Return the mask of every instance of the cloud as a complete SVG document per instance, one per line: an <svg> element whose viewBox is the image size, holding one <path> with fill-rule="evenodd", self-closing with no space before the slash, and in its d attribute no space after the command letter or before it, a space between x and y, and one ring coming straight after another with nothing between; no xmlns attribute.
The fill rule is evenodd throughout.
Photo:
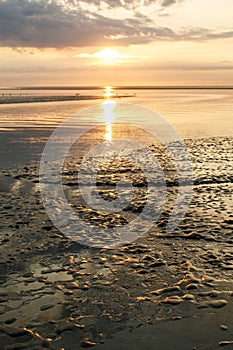
<svg viewBox="0 0 233 350"><path fill-rule="evenodd" d="M14 47L35 47L40 48L53 47L57 48L86 46L97 45L105 45L109 40L105 38L105 34L118 34L120 29L128 33L133 29L131 24L125 25L123 21L115 19L111 19L97 14L92 14L88 11L85 12L79 8L73 9L67 8L55 1L49 2L45 0L38 1L34 0L10 0L6 1L0 1L0 45Z"/></svg>
<svg viewBox="0 0 233 350"><path fill-rule="evenodd" d="M171 62L157 63L156 65L152 64L149 64L145 65L144 63L140 64L136 67L134 67L134 69L141 70L169 70L176 71L174 70L183 71L216 71L233 70L233 62L229 61L222 61L210 63L196 62L190 62L190 63L179 61L181 62Z"/></svg>
<svg viewBox="0 0 233 350"><path fill-rule="evenodd" d="M214 32L203 28L190 28L180 31L175 31L171 28L158 26L147 16L140 12L139 3L142 4L142 1L125 0L106 0L102 1L92 0L88 1L66 0L6 0L8 1L0 0L0 46L16 48L20 47L49 48L55 48L97 46L109 46L120 45L127 46L133 44L144 44L160 40L211 40L219 38L226 38L233 37L233 31ZM134 10L129 12L129 16L123 19L111 16L109 11L109 16L104 12L95 10L100 7L115 8L121 7L125 9L134 8ZM156 3L162 7L168 7L182 0L143 0L143 6L149 6Z"/></svg>
<svg viewBox="0 0 233 350"><path fill-rule="evenodd" d="M152 5L156 3L162 7L167 7L184 1L186 0L101 0L103 1L95 0L83 0L80 2L84 3L91 4L95 5L100 8L103 4L109 8L114 8L112 9L119 8L130 9L134 9L145 6L145 7L148 6ZM71 3L77 5L78 1L74 0L66 0L66 2Z"/></svg>
<svg viewBox="0 0 233 350"><path fill-rule="evenodd" d="M172 5L176 5L174 4L179 3L186 1L184 0L158 0L160 1L156 1L162 6L160 7L168 7ZM155 1L153 0L144 0L144 5L148 6L149 5L153 3L155 3Z"/></svg>
<svg viewBox="0 0 233 350"><path fill-rule="evenodd" d="M83 53L75 56L75 57L84 58L98 58L102 59L103 58L112 59L116 58L125 59L133 58L135 56L133 56L122 54L119 52L110 48L106 48L106 49L92 53L93 54L87 53Z"/></svg>
<svg viewBox="0 0 233 350"><path fill-rule="evenodd" d="M0 73L12 73L21 74L40 73L44 74L53 72L57 72L59 74L73 72L74 74L84 72L94 75L96 71L104 73L105 74L115 72L120 75L125 72L129 71L142 72L162 72L166 72L170 71L177 72L212 72L216 71L221 72L229 72L229 78L230 74L233 70L233 61L230 59L221 59L223 60L213 59L212 61L191 59L187 61L185 58L180 57L180 59L172 59L172 57L163 60L159 59L156 62L148 57L145 61L142 57L132 56L115 50L107 51L106 49L93 52L84 51L84 54L75 54L73 50L68 54L62 55L58 57L55 55L51 60L51 52L46 52L43 54L48 55L46 59L42 61L36 56L31 56L29 51L23 55L19 55L13 52L12 54L5 58L1 57ZM98 64L98 69L96 70L96 64ZM111 61L114 61L112 66Z"/></svg>
<svg viewBox="0 0 233 350"><path fill-rule="evenodd" d="M163 7L167 7L172 5L176 3L176 0L163 0L161 3L161 4Z"/></svg>

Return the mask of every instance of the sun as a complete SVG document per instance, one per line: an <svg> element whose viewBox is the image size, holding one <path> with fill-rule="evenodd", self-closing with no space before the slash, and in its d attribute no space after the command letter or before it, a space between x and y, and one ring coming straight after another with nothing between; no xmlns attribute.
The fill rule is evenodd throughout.
<svg viewBox="0 0 233 350"><path fill-rule="evenodd" d="M132 56L125 54L122 53L109 47L108 47L93 53L82 53L74 56L78 58L89 59L91 60L91 64L113 65L118 64L135 61L136 57L137 56Z"/></svg>
<svg viewBox="0 0 233 350"><path fill-rule="evenodd" d="M121 58L121 54L117 51L110 48L106 48L106 49L100 51L95 54L95 57L99 58L107 63L111 63Z"/></svg>

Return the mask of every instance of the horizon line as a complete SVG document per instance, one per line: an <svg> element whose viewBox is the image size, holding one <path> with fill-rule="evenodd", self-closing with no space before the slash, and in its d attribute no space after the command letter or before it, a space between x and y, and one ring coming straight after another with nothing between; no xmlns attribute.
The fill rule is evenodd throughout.
<svg viewBox="0 0 233 350"><path fill-rule="evenodd" d="M0 87L0 90L39 90L37 89L44 90L72 90L98 90L105 89L107 85L112 87L112 89L119 90L125 90L129 89L133 90L142 89L179 89L233 89L233 85L154 85L115 85L108 84L104 85L79 85L81 86L73 85L48 85L44 86L40 85L30 86L20 86Z"/></svg>

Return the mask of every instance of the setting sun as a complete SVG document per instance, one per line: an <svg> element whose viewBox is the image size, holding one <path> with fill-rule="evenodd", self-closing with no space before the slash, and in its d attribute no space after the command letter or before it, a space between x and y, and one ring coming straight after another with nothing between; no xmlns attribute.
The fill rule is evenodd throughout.
<svg viewBox="0 0 233 350"><path fill-rule="evenodd" d="M118 51L111 48L105 48L105 49L92 53L82 53L74 57L79 58L91 59L93 60L92 64L113 65L120 63L132 61L134 61L138 58L136 56L132 56L125 54L121 53Z"/></svg>
<svg viewBox="0 0 233 350"><path fill-rule="evenodd" d="M107 48L103 50L96 53L96 57L103 59L105 61L110 62L123 57L122 56L118 51L117 51L110 48Z"/></svg>

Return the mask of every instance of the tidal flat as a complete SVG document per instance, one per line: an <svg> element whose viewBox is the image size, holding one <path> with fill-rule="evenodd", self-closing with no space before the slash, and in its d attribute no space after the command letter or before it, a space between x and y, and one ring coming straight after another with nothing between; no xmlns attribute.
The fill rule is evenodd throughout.
<svg viewBox="0 0 233 350"><path fill-rule="evenodd" d="M233 164L232 159L233 137L210 137L185 140L193 165L193 178L192 199L185 217L174 232L166 233L166 226L177 192L176 169L159 145L149 144L150 149L160 160L165 170L167 189L167 201L156 224L143 236L136 240L112 249L89 247L79 243L79 238L84 236L86 232L77 232L77 240L71 240L60 232L49 219L41 200L37 158L26 165L17 164L9 169L2 167L0 173L1 245L0 268L0 345L0 349L60 349L71 350L88 347L96 349L149 349L168 350L176 348L184 350L190 349L213 350L224 346L228 349L233 349L233 284L232 277L233 269L232 230L233 226L232 197ZM131 204L123 211L107 218L97 211L86 208L78 193L77 170L79 162L71 155L64 164L63 175L63 188L75 212L93 225L123 226L142 210L147 194L147 183L138 169L133 169L130 162L106 161L106 167L99 174L97 185L100 195L109 202L116 197L115 185L120 176L127 174L133 175L135 196Z"/></svg>

